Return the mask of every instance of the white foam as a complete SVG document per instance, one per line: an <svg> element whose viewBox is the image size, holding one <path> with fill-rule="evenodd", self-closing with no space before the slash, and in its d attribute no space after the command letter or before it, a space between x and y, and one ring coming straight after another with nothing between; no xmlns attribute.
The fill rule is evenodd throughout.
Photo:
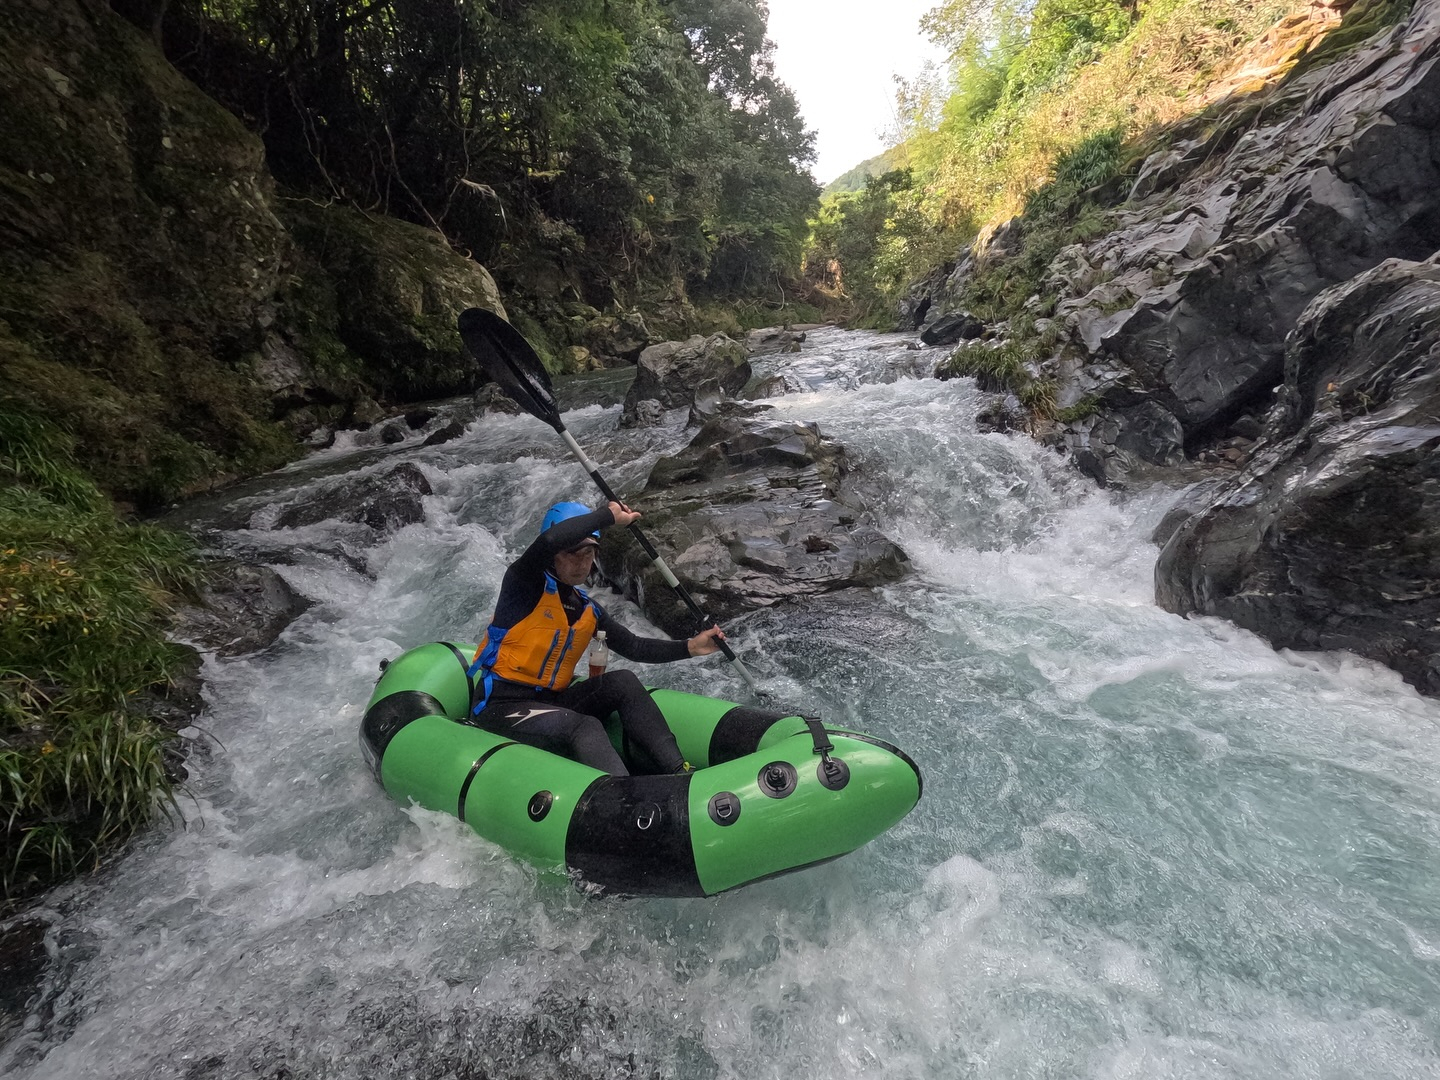
<svg viewBox="0 0 1440 1080"><path fill-rule="evenodd" d="M905 581L848 597L726 621L737 650L782 700L810 702L834 722L893 738L919 762L927 785L918 809L878 841L843 859L707 900L622 900L577 892L561 874L526 867L446 815L395 805L378 788L357 751L356 728L381 662L426 639L476 640L488 619L502 573L555 499L598 500L549 428L530 417L487 416L450 443L389 451L341 442L233 503L249 527L230 537L268 551L278 540L300 549L278 570L315 604L265 654L207 662L208 730L222 747L193 760L184 831L154 834L103 875L54 897L54 981L25 1034L0 1051L0 1069L18 1077L494 1075L948 1077L1433 1077L1438 924L1426 918L1440 880L1440 709L1379 667L1343 654L1287 654L1217 619L1178 619L1153 605L1151 531L1172 495L1155 490L1119 500L1074 476L1052 452L1021 438L979 433L973 382L894 377L916 359L899 337L823 330L797 355L764 359L776 371L799 362L817 389L771 402L845 442L887 531L907 549L917 572ZM276 533L274 507L299 502L346 453L372 471L416 461L432 485L423 520L382 538L331 522ZM589 406L566 415L607 471L639 482L651 462L685 442L682 429L616 430L619 407ZM646 670L656 681L743 701L746 692L727 664L710 660ZM601 601L631 627L650 630L632 604L602 591Z"/></svg>

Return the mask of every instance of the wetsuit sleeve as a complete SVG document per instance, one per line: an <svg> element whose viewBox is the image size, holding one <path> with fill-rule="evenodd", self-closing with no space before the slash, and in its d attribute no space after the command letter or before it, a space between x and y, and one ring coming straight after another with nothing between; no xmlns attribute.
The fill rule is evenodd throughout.
<svg viewBox="0 0 1440 1080"><path fill-rule="evenodd" d="M555 553L571 548L588 534L614 524L614 516L607 506L587 514L566 520L541 533L505 571L493 621L494 625L505 628L515 625L535 608L544 592L546 571L551 567Z"/></svg>
<svg viewBox="0 0 1440 1080"><path fill-rule="evenodd" d="M607 642L613 650L626 659L642 663L664 663L689 658L688 643L682 640L640 637L611 617L596 603L598 615L597 629L606 631Z"/></svg>

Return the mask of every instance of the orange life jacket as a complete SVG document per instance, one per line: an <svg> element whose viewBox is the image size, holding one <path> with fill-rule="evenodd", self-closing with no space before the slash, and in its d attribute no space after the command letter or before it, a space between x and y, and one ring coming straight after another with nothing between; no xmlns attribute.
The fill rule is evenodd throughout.
<svg viewBox="0 0 1440 1080"><path fill-rule="evenodd" d="M576 665L586 649L598 625L597 610L583 589L578 590L585 606L575 624L570 624L560 598L556 579L547 573L545 590L535 609L511 627L501 628L491 624L487 631L486 640L477 651L470 671L485 670L485 695L487 699L492 676L541 689L563 690L571 683Z"/></svg>

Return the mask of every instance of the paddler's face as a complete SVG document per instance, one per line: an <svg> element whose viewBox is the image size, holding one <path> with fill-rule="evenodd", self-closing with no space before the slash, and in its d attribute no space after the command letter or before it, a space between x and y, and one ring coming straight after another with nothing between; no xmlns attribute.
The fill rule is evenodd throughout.
<svg viewBox="0 0 1440 1080"><path fill-rule="evenodd" d="M596 548L592 545L587 544L575 549L557 553L554 557L555 578L568 585L581 586L590 575L594 562Z"/></svg>

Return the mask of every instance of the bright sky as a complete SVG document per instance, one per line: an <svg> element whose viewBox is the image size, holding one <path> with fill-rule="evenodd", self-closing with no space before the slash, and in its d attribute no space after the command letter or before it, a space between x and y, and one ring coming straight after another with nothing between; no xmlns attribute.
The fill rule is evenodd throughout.
<svg viewBox="0 0 1440 1080"><path fill-rule="evenodd" d="M795 93L808 128L816 132L817 159L811 171L823 185L885 149L881 133L894 122L894 73L910 79L920 73L927 59L943 65L944 54L918 32L919 18L939 0L769 0L769 37L777 44L774 58L777 74Z"/></svg>

